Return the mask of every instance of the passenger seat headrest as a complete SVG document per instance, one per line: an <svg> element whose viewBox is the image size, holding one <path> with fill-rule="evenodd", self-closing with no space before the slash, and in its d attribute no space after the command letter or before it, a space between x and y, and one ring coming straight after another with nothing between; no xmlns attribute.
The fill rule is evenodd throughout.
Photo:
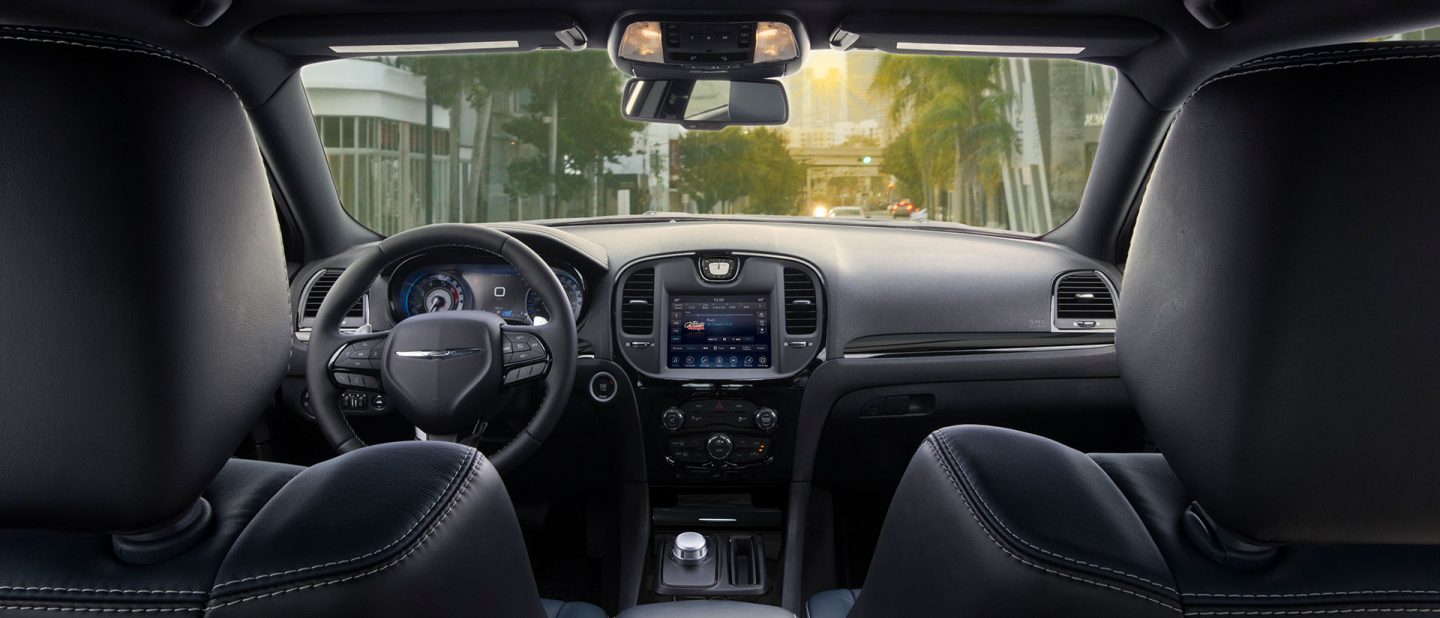
<svg viewBox="0 0 1440 618"><path fill-rule="evenodd" d="M1440 57L1429 44L1386 43L1301 50L1244 63L1203 83L1180 110L1154 168L1139 217L1121 300L1117 344L1121 373L1150 432L1184 484L1214 520L1234 533L1265 543L1440 543L1440 296L1440 205L1440 113Z"/></svg>
<svg viewBox="0 0 1440 618"><path fill-rule="evenodd" d="M0 227L0 285L5 291L0 339L0 399L6 412L0 438L0 526L113 532L143 530L187 513L272 398L286 362L290 335L286 275L275 208L247 114L228 86L204 67L153 46L116 37L0 26L0 83L10 85L0 97L0 190L6 200Z"/></svg>

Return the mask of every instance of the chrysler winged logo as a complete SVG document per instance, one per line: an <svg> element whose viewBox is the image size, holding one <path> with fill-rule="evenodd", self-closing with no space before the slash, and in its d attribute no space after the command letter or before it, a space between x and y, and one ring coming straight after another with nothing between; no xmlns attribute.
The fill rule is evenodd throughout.
<svg viewBox="0 0 1440 618"><path fill-rule="evenodd" d="M436 360L466 356L485 352L487 350L482 347L470 347L466 348L453 348L437 350L426 350L400 351L394 352L398 356L406 358L433 359Z"/></svg>

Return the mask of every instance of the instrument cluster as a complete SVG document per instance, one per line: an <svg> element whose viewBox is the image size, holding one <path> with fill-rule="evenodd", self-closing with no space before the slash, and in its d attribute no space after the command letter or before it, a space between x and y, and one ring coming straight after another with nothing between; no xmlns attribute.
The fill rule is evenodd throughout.
<svg viewBox="0 0 1440 618"><path fill-rule="evenodd" d="M396 322L424 313L455 310L484 310L516 323L530 324L545 323L550 314L537 293L532 290L512 265L498 258L484 258L436 255L414 259L401 265L391 278L391 308ZM582 277L571 267L551 265L566 294L577 321L584 307L585 288Z"/></svg>

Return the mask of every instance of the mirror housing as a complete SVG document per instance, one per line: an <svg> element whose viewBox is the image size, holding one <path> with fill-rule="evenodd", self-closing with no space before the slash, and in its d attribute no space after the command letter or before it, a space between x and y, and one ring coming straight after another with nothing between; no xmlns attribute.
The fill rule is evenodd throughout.
<svg viewBox="0 0 1440 618"><path fill-rule="evenodd" d="M677 124L692 130L718 130L728 126L756 126L781 125L788 121L788 99L783 84L773 80L741 81L679 79L632 79L627 82L622 95L621 110L624 118L643 122Z"/></svg>

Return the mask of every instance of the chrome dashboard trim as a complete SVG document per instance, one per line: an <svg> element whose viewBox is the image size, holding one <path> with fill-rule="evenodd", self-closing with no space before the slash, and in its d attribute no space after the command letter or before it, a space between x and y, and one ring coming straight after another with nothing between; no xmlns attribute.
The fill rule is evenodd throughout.
<svg viewBox="0 0 1440 618"><path fill-rule="evenodd" d="M974 354L993 354L1085 350L1091 349L1114 348L1114 343L1099 343L1094 344L1000 347L960 349L948 351L927 351L872 353L847 353L841 358L848 359L872 359L905 358L944 356L960 356Z"/></svg>

